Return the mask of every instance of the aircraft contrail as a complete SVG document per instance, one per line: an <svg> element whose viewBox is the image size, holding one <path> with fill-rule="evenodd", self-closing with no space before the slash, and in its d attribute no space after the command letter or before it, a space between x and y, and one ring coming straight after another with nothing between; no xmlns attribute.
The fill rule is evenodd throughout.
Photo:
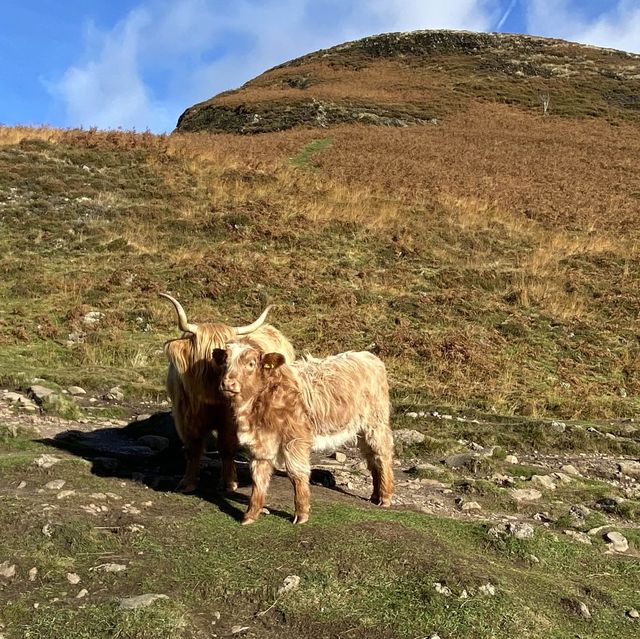
<svg viewBox="0 0 640 639"><path fill-rule="evenodd" d="M511 0L511 1L498 23L495 29L496 31L500 30L517 4L517 0Z"/></svg>

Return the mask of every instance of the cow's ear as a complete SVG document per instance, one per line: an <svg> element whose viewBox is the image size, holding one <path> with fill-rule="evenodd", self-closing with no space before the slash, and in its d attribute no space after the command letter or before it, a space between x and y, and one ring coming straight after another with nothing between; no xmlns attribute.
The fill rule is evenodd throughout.
<svg viewBox="0 0 640 639"><path fill-rule="evenodd" d="M271 370L276 369L285 363L285 357L280 353L275 352L271 352L264 355L262 359L262 365L263 369L267 370Z"/></svg>
<svg viewBox="0 0 640 639"><path fill-rule="evenodd" d="M226 363L227 355L225 350L220 348L216 348L212 350L212 359L218 366L223 367Z"/></svg>

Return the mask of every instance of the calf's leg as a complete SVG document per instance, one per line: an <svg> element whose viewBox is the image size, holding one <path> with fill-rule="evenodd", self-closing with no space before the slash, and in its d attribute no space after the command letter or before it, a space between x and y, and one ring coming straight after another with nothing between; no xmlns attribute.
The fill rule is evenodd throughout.
<svg viewBox="0 0 640 639"><path fill-rule="evenodd" d="M370 500L375 504L387 507L391 505L394 481L392 464L393 448L393 441L389 426L384 428L370 429L358 438L358 445L366 460L367 465L372 475L373 485L373 490Z"/></svg>
<svg viewBox="0 0 640 639"><path fill-rule="evenodd" d="M231 420L225 419L221 425L218 434L218 446L221 458L222 466L222 483L225 490L229 492L234 492L238 486L234 458L239 446L235 425Z"/></svg>
<svg viewBox="0 0 640 639"><path fill-rule="evenodd" d="M300 444L293 443L288 446L283 455L286 470L294 489L294 509L295 513L293 523L296 524L302 524L309 520L310 502L310 489L309 484L310 470L310 445L302 441Z"/></svg>
<svg viewBox="0 0 640 639"><path fill-rule="evenodd" d="M242 523L247 524L253 523L259 516L265 504L266 496L271 477L273 471L273 467L270 461L264 460L254 459L251 463L252 490L249 502L249 506Z"/></svg>

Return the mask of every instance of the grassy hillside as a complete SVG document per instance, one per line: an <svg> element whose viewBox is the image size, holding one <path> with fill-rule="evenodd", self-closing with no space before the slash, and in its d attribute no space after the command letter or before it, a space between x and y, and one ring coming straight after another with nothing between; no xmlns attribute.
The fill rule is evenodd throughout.
<svg viewBox="0 0 640 639"><path fill-rule="evenodd" d="M34 376L99 390L123 382L129 398L161 397L164 371L163 341L177 334L173 309L156 294L168 290L178 295L194 321L213 319L242 323L255 317L268 301L278 304L272 318L300 350L323 354L349 349L372 349L388 363L397 408L440 407L540 416L587 417L631 416L637 413L640 386L639 303L640 180L633 164L640 153L638 125L528 114L508 106L473 103L464 111L430 127L386 128L344 124L322 132L309 127L251 137L205 134L164 135L0 128L0 354L3 383L18 385ZM82 317L91 310L105 313L101 322L86 326Z"/></svg>
<svg viewBox="0 0 640 639"><path fill-rule="evenodd" d="M613 121L626 120L636 122L640 119L640 55L532 36L431 30L377 35L306 55L269 70L236 90L228 91L187 109L178 122L178 130L250 133L283 130L302 124L324 127L339 123L365 123L399 127L415 124L428 126L434 119L446 118L467 108L471 102L480 100L512 105L542 114L546 101L548 113L568 117L604 117Z"/></svg>

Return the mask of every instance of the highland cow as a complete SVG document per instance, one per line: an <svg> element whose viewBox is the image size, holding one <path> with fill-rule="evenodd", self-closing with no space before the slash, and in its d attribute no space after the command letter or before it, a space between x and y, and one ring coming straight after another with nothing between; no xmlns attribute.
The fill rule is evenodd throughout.
<svg viewBox="0 0 640 639"><path fill-rule="evenodd" d="M235 423L227 400L219 391L221 371L211 359L212 350L223 346L229 341L243 335L251 335L255 343L266 350L277 350L283 353L286 361L294 361L294 351L292 345L277 329L264 323L271 306L267 307L256 321L246 326L233 327L220 323L188 323L185 311L178 301L167 294L160 294L173 303L177 312L179 328L183 331L182 337L166 342L164 350L169 361L169 367L166 384L167 391L172 403L172 413L177 431L184 445L187 463L184 475L176 490L185 493L193 492L198 486L200 465L208 435L213 431L217 431L218 447L222 463L222 481L226 490L232 491L237 488L234 456L238 448Z"/></svg>
<svg viewBox="0 0 640 639"><path fill-rule="evenodd" d="M392 468L393 440L389 422L390 406L386 369L381 360L369 352L348 352L323 359L307 357L289 364L284 354L277 352L267 352L251 338L227 345L227 350L215 349L213 357L219 365L225 367L220 389L231 400L240 444L248 447L253 458L251 463L252 491L248 508L242 523L247 524L256 520L263 508L269 483L274 467L283 465L294 487L295 524L308 521L310 506L310 455L313 450L333 449L347 442L357 442L373 478L372 502L386 507L390 506L393 489L393 473Z"/></svg>

